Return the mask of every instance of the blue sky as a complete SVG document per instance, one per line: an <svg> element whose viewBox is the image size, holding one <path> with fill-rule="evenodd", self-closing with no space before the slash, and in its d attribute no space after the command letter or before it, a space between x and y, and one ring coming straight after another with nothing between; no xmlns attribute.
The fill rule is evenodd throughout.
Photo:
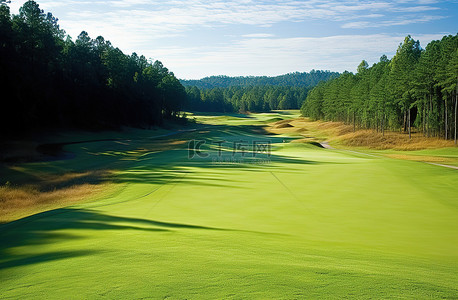
<svg viewBox="0 0 458 300"><path fill-rule="evenodd" d="M381 55L393 56L399 44L408 33L420 41L424 48L430 40L439 39L446 34L456 34L458 30L458 0L444 1L425 0L371 1L346 0L342 1L326 0L293 0L277 1L227 0L223 1L179 0L101 0L97 1L73 0L37 0L41 8L57 17L62 28L75 39L82 30L86 30L92 38L101 35L128 54L136 52L154 60L158 59L178 77L185 79L196 79L213 75L262 75L273 76L297 71L302 72L311 70L354 71L363 58L371 64L378 61ZM25 1L13 0L10 5L12 13L16 13Z"/></svg>

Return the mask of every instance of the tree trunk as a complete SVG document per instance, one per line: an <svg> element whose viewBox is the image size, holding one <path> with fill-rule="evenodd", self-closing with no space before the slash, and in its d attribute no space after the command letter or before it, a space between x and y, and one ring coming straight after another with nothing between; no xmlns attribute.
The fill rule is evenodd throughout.
<svg viewBox="0 0 458 300"><path fill-rule="evenodd" d="M411 139L411 126L410 121L411 123L411 116L410 109L409 107L408 114L408 127L409 139Z"/></svg>
<svg viewBox="0 0 458 300"><path fill-rule="evenodd" d="M422 119L423 123L423 136L426 136L426 98L425 100L425 104L423 106L423 121Z"/></svg>
<svg viewBox="0 0 458 300"><path fill-rule="evenodd" d="M448 138L448 119L447 102L447 96L445 99L445 140L449 139Z"/></svg>
<svg viewBox="0 0 458 300"><path fill-rule="evenodd" d="M431 137L432 135L431 120L432 104L432 94L431 92L429 102L430 105L428 113L428 137Z"/></svg>
<svg viewBox="0 0 458 300"><path fill-rule="evenodd" d="M407 128L407 112L408 111L404 110L404 114L403 125L403 129L404 133L406 132Z"/></svg>
<svg viewBox="0 0 458 300"><path fill-rule="evenodd" d="M355 115L355 111L353 111L353 132L357 131L356 130L356 124Z"/></svg>
<svg viewBox="0 0 458 300"><path fill-rule="evenodd" d="M455 96L455 114L454 131L454 142L456 146L457 144L457 116L458 98L458 79L457 82Z"/></svg>

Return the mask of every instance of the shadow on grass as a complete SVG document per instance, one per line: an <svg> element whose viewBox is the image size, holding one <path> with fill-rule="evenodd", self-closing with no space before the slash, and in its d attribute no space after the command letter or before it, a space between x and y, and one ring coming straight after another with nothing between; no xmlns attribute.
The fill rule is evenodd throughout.
<svg viewBox="0 0 458 300"><path fill-rule="evenodd" d="M228 183L220 180L212 174L208 175L213 169L247 170L255 172L263 171L274 168L279 164L294 164L301 165L322 164L322 162L283 156L277 153L257 153L255 158L250 147L254 142L268 142L274 147L285 143L285 137L268 135L262 126L250 125L197 125L194 131L182 131L178 134L159 138L138 138L134 137L127 143L121 143L112 139L103 139L96 141L66 143L73 145L71 149L76 151L76 157L72 159L39 163L24 164L17 168L9 168L3 180L19 185L35 183L41 191L46 191L65 188L86 183L95 184L106 182L164 184L184 175L182 182L196 185L222 187L228 187ZM189 140L205 140L205 144L201 149L208 157L197 157L190 158ZM245 153L235 152L236 142L246 142ZM198 169L209 171L204 176L188 176ZM221 141L225 141L221 148L219 148ZM52 175L55 180L48 180ZM137 150L143 148L140 154Z"/></svg>
<svg viewBox="0 0 458 300"><path fill-rule="evenodd" d="M53 261L65 259L82 256L93 255L100 251L80 250L78 251L63 251L49 252L42 254L38 254L8 255L4 255L0 260L0 271L5 269L34 264L50 261Z"/></svg>
<svg viewBox="0 0 458 300"><path fill-rule="evenodd" d="M76 157L72 159L39 163L25 164L11 171L15 177L33 178L37 174L53 174L58 177L65 172L90 172L86 175L60 182L58 188L89 182L141 183L150 184L184 183L195 186L238 187L237 176L229 182L222 179L221 173L231 169L236 175L237 171L263 172L274 170L278 164L319 164L323 162L307 160L284 156L274 153L260 153L255 157L246 157L240 153L234 155L230 144L237 140L256 141L268 141L273 145L283 143L283 137L266 135L261 126L202 125L193 131L183 131L176 135L154 139L133 139L128 143L121 144L110 140L86 143L72 143L73 147L77 147ZM56 243L85 238L84 234L88 231L136 230L146 232L166 232L180 229L232 231L235 230L176 223L172 223L136 218L130 218L106 215L94 210L58 209L28 217L0 226L0 269L96 254L99 249L86 249L71 251L55 251L50 248L46 253L47 246ZM150 143L158 144L192 140L193 139L203 139L207 141L202 150L210 155L205 158L189 158L188 143L177 143L172 149L168 148L161 151L154 151L137 156L130 160L124 160L124 155ZM222 161L214 164L214 158L220 150L225 156L236 159L236 163ZM107 156L93 154L115 149L117 153ZM221 149L217 148L218 142L223 140L229 143ZM92 173L101 170L111 170L110 176L103 172ZM265 160L270 163L260 165L256 162ZM24 252L21 246L31 246ZM82 235L76 233L81 230Z"/></svg>
<svg viewBox="0 0 458 300"><path fill-rule="evenodd" d="M10 268L84 256L95 255L103 250L96 249L80 249L73 251L55 251L52 246L64 242L85 239L86 233L89 237L91 231L135 230L153 233L158 232L172 232L180 229L226 231L239 231L263 234L270 234L268 233L220 228L187 224L160 221L137 218L106 215L95 210L69 209L58 209L38 214L5 224L0 226L0 271ZM28 246L27 251L22 251L22 246ZM49 246L49 251L42 250ZM88 242L88 248L92 245Z"/></svg>

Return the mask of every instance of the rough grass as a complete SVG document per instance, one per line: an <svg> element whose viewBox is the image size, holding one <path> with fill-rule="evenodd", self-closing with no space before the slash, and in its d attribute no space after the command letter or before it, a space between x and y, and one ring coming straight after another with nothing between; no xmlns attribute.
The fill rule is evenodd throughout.
<svg viewBox="0 0 458 300"><path fill-rule="evenodd" d="M453 163L455 159L445 157L431 156L407 155L409 154L386 154L384 155L391 158L409 160L423 162L428 162L447 163Z"/></svg>
<svg viewBox="0 0 458 300"><path fill-rule="evenodd" d="M37 186L31 185L13 186L9 184L0 187L0 223L5 223L38 213L49 210L65 207L76 203L80 203L96 197L100 193L108 189L108 184L90 184L86 183L47 191L40 190Z"/></svg>
<svg viewBox="0 0 458 300"><path fill-rule="evenodd" d="M8 142L1 145L2 154L0 158L0 173L7 175L0 178L0 223L5 223L45 211L64 207L97 199L106 191L113 189L113 171L108 169L111 161L134 161L153 153L172 150L188 142L173 136L155 140L154 135L162 135L171 131L136 131L135 137L138 141L132 141L131 131L116 133L111 132L103 133L98 136L91 133L82 134L78 132L56 137L56 142L61 143L90 140L93 142L72 145L67 147L66 151L73 147L79 150L83 157L82 161L64 158L50 161L49 157L37 152L36 148L40 145L37 141L31 140ZM105 145L101 148L97 147L90 149L85 145L101 145ZM85 154L90 157L90 162L84 159ZM50 136L44 140L49 143ZM113 141L105 141L112 137ZM63 168L61 164L69 166ZM205 130L198 133L204 134Z"/></svg>
<svg viewBox="0 0 458 300"><path fill-rule="evenodd" d="M294 127L294 126L288 123L283 123L276 125L275 128L280 128L278 129L285 128L289 128Z"/></svg>
<svg viewBox="0 0 458 300"><path fill-rule="evenodd" d="M345 134L339 137L345 145L359 147L364 147L376 149L412 150L418 150L435 148L452 147L454 146L453 141L448 141L437 138L427 138L419 133L412 134L412 138L410 140L408 134L404 134L392 132L388 132L383 135L380 133L374 133L374 131L366 130L362 130L360 131Z"/></svg>
<svg viewBox="0 0 458 300"><path fill-rule="evenodd" d="M385 131L385 133L377 132L373 130L363 130L359 129L353 132L353 126L338 122L311 121L306 118L299 118L289 122L296 130L293 132L300 132L299 129L309 131L309 135L318 140L328 140L332 143L342 146L357 147L372 149L416 150L450 147L454 147L454 142L436 138L429 138L425 137L420 133L413 133L410 140L408 134L396 132ZM278 122L272 125L271 131L280 134L291 133L293 130L277 130L281 128Z"/></svg>

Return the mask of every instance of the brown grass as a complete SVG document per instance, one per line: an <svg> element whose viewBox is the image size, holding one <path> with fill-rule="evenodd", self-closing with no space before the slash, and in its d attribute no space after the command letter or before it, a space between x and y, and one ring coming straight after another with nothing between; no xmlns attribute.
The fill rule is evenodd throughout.
<svg viewBox="0 0 458 300"><path fill-rule="evenodd" d="M0 223L6 223L17 219L48 210L60 208L93 198L99 193L106 189L108 184L86 184L77 185L49 191L42 191L36 186L31 185L19 186L12 186L8 184L0 187Z"/></svg>
<svg viewBox="0 0 458 300"><path fill-rule="evenodd" d="M19 165L5 165L7 166L1 166L0 172L3 168L7 174L10 170L18 174L12 180L16 186L32 186L37 188L42 191L45 191L53 189L58 189L75 185L79 185L84 183L97 184L109 180L113 172L109 170L96 170L80 172L58 171L51 173L47 170L35 170L32 172Z"/></svg>
<svg viewBox="0 0 458 300"><path fill-rule="evenodd" d="M294 126L288 123L281 123L283 124L276 125L275 129L276 128L283 128L294 127Z"/></svg>
<svg viewBox="0 0 458 300"><path fill-rule="evenodd" d="M407 134L396 132L391 132L385 131L385 134L371 130L357 130L353 133L353 126L338 122L311 121L306 118L299 118L292 120L288 120L290 125L294 126L294 130L287 128L282 128L278 127L279 121L270 125L269 131L274 133L281 134L296 132L301 134L308 141L312 140L319 141L327 140L334 144L353 147L358 147L374 149L414 150L434 148L450 147L454 147L454 142L436 138L429 138L425 137L420 133L413 133L411 140ZM303 134L307 131L307 135Z"/></svg>
<svg viewBox="0 0 458 300"><path fill-rule="evenodd" d="M349 146L364 147L376 149L412 150L416 150L447 147L453 147L454 145L453 141L448 141L436 138L427 138L418 133L412 134L412 138L410 140L408 134L404 134L392 132L385 133L385 135L367 130L354 132L343 135L340 137L344 144Z"/></svg>
<svg viewBox="0 0 458 300"><path fill-rule="evenodd" d="M393 154L385 154L385 156L396 159L410 160L413 161L429 162L442 163L453 163L454 161L453 159L445 157L435 156L417 155L413 155Z"/></svg>
<svg viewBox="0 0 458 300"><path fill-rule="evenodd" d="M291 119L287 119L285 120L281 120L274 122L275 127L276 126L284 124L289 124L291 121Z"/></svg>
<svg viewBox="0 0 458 300"><path fill-rule="evenodd" d="M13 174L7 179L13 181L14 185L8 183L3 186L4 181L0 180L0 223L8 222L41 212L88 201L93 201L100 198L101 193L118 186L110 181L113 170L92 170L77 172L70 172L58 169L54 170L44 169L31 171L16 162L40 161L44 159L42 155L36 151L37 142L25 141L16 141L0 144L0 161L9 162L0 164L0 172L4 171L8 174ZM121 160L135 160L148 153L170 150L185 146L187 140L178 138L154 139L146 139L137 145L130 140L114 141L117 151L104 150L95 152L87 152L95 157L104 155L117 156ZM192 134L200 137L209 131L200 131Z"/></svg>
<svg viewBox="0 0 458 300"><path fill-rule="evenodd" d="M268 127L265 127L265 131L268 133L281 134L299 134L304 132L308 130L304 127L300 127L302 126L296 127L296 124L295 126L296 120L294 119L290 119L286 120L282 120L268 124Z"/></svg>

